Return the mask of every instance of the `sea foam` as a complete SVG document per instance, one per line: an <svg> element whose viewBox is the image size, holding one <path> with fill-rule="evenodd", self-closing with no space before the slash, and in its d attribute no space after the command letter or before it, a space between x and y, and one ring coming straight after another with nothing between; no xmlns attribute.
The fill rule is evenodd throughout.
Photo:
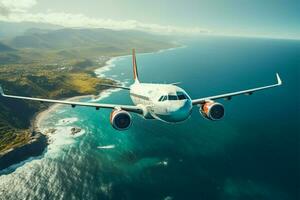
<svg viewBox="0 0 300 200"><path fill-rule="evenodd" d="M115 145L107 145L105 146L99 146L96 148L101 149L110 149L115 148Z"/></svg>

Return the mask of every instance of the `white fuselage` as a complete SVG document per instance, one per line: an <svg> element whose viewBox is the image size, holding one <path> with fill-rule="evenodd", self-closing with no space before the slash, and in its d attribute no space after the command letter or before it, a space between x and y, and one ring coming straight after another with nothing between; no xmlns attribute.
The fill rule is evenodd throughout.
<svg viewBox="0 0 300 200"><path fill-rule="evenodd" d="M177 86L170 84L159 84L137 83L137 82L130 86L130 96L134 104L141 107L143 110L143 114L144 118L149 119L156 119L172 123L180 122L185 120L191 115L192 107L192 103L191 99L183 89Z"/></svg>

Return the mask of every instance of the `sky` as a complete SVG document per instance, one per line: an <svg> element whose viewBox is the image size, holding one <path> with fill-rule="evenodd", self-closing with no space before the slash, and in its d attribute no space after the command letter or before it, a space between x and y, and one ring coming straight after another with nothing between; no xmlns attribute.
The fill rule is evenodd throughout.
<svg viewBox="0 0 300 200"><path fill-rule="evenodd" d="M300 39L300 0L150 0L63 0L0 0L0 20L5 21L25 21L42 22L62 25L68 27L83 27L139 30L163 34L176 34L193 35L204 34L227 35L252 36L264 37Z"/></svg>

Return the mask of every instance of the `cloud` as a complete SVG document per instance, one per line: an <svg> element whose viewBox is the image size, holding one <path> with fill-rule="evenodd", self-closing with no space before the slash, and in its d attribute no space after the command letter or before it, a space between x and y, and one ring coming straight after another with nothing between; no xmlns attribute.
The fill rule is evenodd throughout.
<svg viewBox="0 0 300 200"><path fill-rule="evenodd" d="M0 16L8 16L10 14L10 10L6 7L1 4L1 1L0 3Z"/></svg>
<svg viewBox="0 0 300 200"><path fill-rule="evenodd" d="M81 14L59 13L54 12L42 13L35 13L35 14L24 12L26 13L21 13L11 13L9 16L5 15L0 16L0 20L15 22L20 22L25 21L36 22L49 23L57 25L61 25L67 27L95 28L105 28L119 30L137 30L155 33L164 34L191 34L210 33L210 30L204 29L198 27L184 28L176 26L153 24L144 23L134 20L127 20L121 21L109 19L91 18Z"/></svg>
<svg viewBox="0 0 300 200"><path fill-rule="evenodd" d="M88 17L82 14L74 14L62 12L54 12L50 10L44 13L30 13L28 10L35 5L36 5L37 1L35 0L0 0L0 20L4 21L17 22L27 21L28 22L36 22L47 23L69 27L92 28L104 28L118 30L137 30L149 32L153 33L166 34L191 34L210 33L210 30L204 29L197 27L186 28L175 26L167 25L151 24L143 23L139 21L133 20L126 20L122 21L109 19L95 18Z"/></svg>
<svg viewBox="0 0 300 200"><path fill-rule="evenodd" d="M0 0L0 15L2 14L6 15L10 13L17 12L25 12L30 8L34 6L37 2L36 0ZM2 11L6 11L6 13L2 13Z"/></svg>

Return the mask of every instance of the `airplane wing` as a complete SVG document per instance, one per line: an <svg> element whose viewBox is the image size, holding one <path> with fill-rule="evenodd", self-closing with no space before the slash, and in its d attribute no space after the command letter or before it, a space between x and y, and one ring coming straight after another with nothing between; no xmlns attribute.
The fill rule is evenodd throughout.
<svg viewBox="0 0 300 200"><path fill-rule="evenodd" d="M131 105L127 105L109 104L97 103L83 102L79 102L64 100L57 100L40 98L36 98L21 96L9 95L5 94L1 86L0 87L0 92L1 96L8 98L36 101L40 102L64 104L71 105L74 109L74 107L79 106L93 107L97 109L97 110L101 108L114 109L121 109L130 112L141 114L143 113L142 109L138 106Z"/></svg>
<svg viewBox="0 0 300 200"><path fill-rule="evenodd" d="M197 99L192 100L192 104L195 105L202 104L206 102L219 99L224 99L229 100L234 96L243 95L250 95L257 91L268 89L282 85L282 82L280 78L278 73L276 73L277 83L275 84L270 85L256 88L250 89L245 90L236 92L229 93L213 96Z"/></svg>

